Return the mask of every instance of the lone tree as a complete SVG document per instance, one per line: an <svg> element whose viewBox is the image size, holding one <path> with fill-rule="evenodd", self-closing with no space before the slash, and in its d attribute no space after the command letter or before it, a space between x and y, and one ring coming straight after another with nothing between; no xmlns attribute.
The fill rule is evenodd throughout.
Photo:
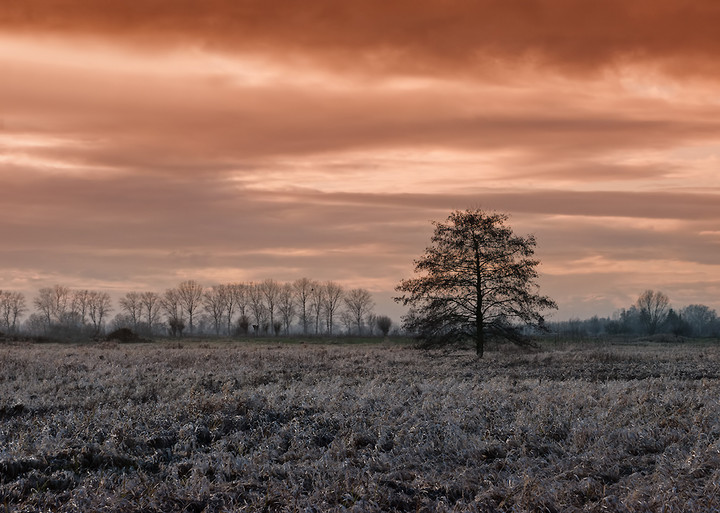
<svg viewBox="0 0 720 513"><path fill-rule="evenodd" d="M517 237L505 223L508 219L508 215L475 210L453 211L444 223L434 222L435 228L430 245L415 263L417 277L401 281L396 290L404 294L394 300L412 308L403 320L405 329L414 333L428 345L439 345L473 339L478 357L483 357L484 345L488 335L501 337L523 345L530 344L529 340L522 332L522 328L528 326L544 330L543 310L558 308L554 301L536 293L537 266L540 261L532 259L536 242L534 236Z"/></svg>
<svg viewBox="0 0 720 513"><path fill-rule="evenodd" d="M378 316L376 319L376 324L378 328L381 332L384 337L387 337L391 327L392 327L392 319L387 316Z"/></svg>
<svg viewBox="0 0 720 513"><path fill-rule="evenodd" d="M648 335L654 335L667 319L669 311L669 297L660 291L646 290L639 297L636 303L637 308L640 313L640 318L645 328Z"/></svg>

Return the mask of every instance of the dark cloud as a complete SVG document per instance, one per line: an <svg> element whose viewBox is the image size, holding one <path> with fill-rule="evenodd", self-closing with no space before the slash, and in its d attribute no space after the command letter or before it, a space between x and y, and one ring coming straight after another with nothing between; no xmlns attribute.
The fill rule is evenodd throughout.
<svg viewBox="0 0 720 513"><path fill-rule="evenodd" d="M657 0L582 2L571 0L432 0L423 2L368 0L359 3L324 0L302 3L286 0L269 3L259 0L218 0L201 2L170 0L150 0L142 2L77 0L12 0L4 2L0 18L0 26L7 30L100 35L104 38L121 38L145 45L195 44L235 51L288 54L323 60L337 66L411 70L429 72L442 68L475 73L497 58L513 60L536 60L561 68L584 71L626 60L714 60L720 49L717 30L720 20L720 9L714 0Z"/></svg>
<svg viewBox="0 0 720 513"><path fill-rule="evenodd" d="M134 171L189 174L194 175L258 168L279 157L400 148L429 149L440 148L466 152L516 150L525 152L525 162L532 161L535 173L548 168L548 177L558 176L558 168L569 167L561 161L573 161L573 173L579 177L609 176L608 169L601 169L591 159L608 151L666 148L672 146L720 139L720 113L716 107L707 107L701 118L694 107L663 109L663 102L648 103L643 109L588 110L584 95L563 90L564 108L544 104L558 93L547 91L528 93L487 91L487 96L469 90L449 94L438 84L410 92L379 88L322 89L305 85L216 86L196 77L183 80L161 77L142 77L115 72L49 68L10 63L11 72L0 84L0 92L8 122L7 133L18 132L40 137L60 134L69 143L33 148L34 155L75 165L118 168ZM629 167L622 174L637 176L642 166ZM589 163L588 168L576 166L578 159ZM524 165L518 157L513 164Z"/></svg>

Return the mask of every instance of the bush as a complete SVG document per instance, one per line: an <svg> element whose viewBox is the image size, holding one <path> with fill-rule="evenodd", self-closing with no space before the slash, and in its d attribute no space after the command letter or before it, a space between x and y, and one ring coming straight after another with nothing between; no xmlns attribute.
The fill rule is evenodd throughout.
<svg viewBox="0 0 720 513"><path fill-rule="evenodd" d="M122 343L141 342L145 340L128 328L120 328L108 334L105 338L105 341L116 341Z"/></svg>

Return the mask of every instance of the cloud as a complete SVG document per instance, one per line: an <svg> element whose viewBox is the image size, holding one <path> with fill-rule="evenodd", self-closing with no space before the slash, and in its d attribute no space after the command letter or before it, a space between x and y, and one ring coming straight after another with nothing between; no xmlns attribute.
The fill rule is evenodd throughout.
<svg viewBox="0 0 720 513"><path fill-rule="evenodd" d="M156 0L141 2L74 0L12 0L4 4L0 24L5 31L83 34L124 41L144 47L198 45L227 51L278 54L318 61L337 67L411 71L423 73L480 73L498 60L536 62L575 73L595 70L622 62L640 60L672 63L678 72L713 62L720 49L717 32L720 10L713 0L699 0L689 3L677 0L611 0L589 3L570 0L433 0L424 2L367 0L358 4L323 0L301 4L288 0L269 4L260 0L215 0L202 3L172 0Z"/></svg>
<svg viewBox="0 0 720 513"><path fill-rule="evenodd" d="M572 216L587 216L608 218L645 218L661 220L666 219L697 220L720 220L720 213L717 208L718 192L698 193L670 192L586 191L539 190L541 191L505 192L498 192L488 195L488 201L497 204L501 204L512 211Z"/></svg>
<svg viewBox="0 0 720 513"><path fill-rule="evenodd" d="M4 242L0 255L3 283L33 291L41 286L58 282L75 287L104 288L110 290L161 290L189 277L206 283L265 279L291 280L302 276L336 280L356 287L361 282L388 296L399 279L412 274L412 262L429 242L432 220L443 220L451 209L478 206L512 213L510 224L519 234L536 233L544 291L562 302L563 316L578 313L577 293L606 294L619 304L642 288L653 287L676 293L692 302L713 303L705 297L689 293L689 283L708 281L698 294L712 286L716 272L717 240L706 233L718 224L717 194L595 191L585 193L558 190L476 191L460 194L431 194L323 192L307 189L257 190L226 182L222 177L195 180L148 174L94 178L86 176L34 176L22 172L0 190L0 201L12 215L0 221L0 237ZM662 266L675 271L663 277Z"/></svg>
<svg viewBox="0 0 720 513"><path fill-rule="evenodd" d="M500 163L505 174L522 176L531 162L532 173L564 180L571 172L579 181L610 177L609 168L615 166L614 176L658 175L665 172L662 161L623 165L622 172L608 157L608 152L655 151L717 141L720 136L720 108L708 104L701 113L696 105L644 99L637 105L629 106L637 97L614 82L596 82L579 91L577 83L564 83L562 87L502 88L486 84L428 82L407 91L389 84L334 85L330 76L326 87L304 82L250 84L212 80L213 69L201 65L189 76L184 65L154 75L145 64L135 69L127 64L128 54L109 54L110 67L95 69L95 57L84 66L82 53L74 49L58 50L62 65L52 64L37 45L26 43L19 46L24 52L5 52L4 76L0 88L4 103L5 134L37 143L19 152L24 158L41 159L40 165L60 163L65 167L198 175L276 168L282 159L346 155L357 154L351 166L357 169L383 152L405 150L407 154L443 150L476 157L473 165L482 162L484 154L506 152ZM24 61L29 54L41 57L40 62ZM588 103L587 88L593 91L594 100Z"/></svg>
<svg viewBox="0 0 720 513"><path fill-rule="evenodd" d="M29 178L26 172L21 179L7 180L0 192L0 200L13 215L0 223L0 237L14 250L39 251L53 246L53 253L42 256L49 268L58 251L83 252L110 259L165 256L180 266L196 265L202 267L256 266L260 263L294 267L310 262L318 269L330 268L329 259L343 259L345 270L403 265L426 244L432 219L442 219L452 209L476 205L513 213L519 220L518 231L542 231L543 245L550 247L557 258L575 253L577 248L614 253L620 259L631 249L637 259L650 257L653 251L688 261L712 260L717 243L703 234L720 219L717 209L717 193L578 192L534 189L514 192L487 190L463 194L327 193L304 189L270 191L254 190L219 179L170 179L164 176L144 175L100 178L58 176ZM363 262L363 255L370 257L374 263ZM78 269L85 265L78 259Z"/></svg>

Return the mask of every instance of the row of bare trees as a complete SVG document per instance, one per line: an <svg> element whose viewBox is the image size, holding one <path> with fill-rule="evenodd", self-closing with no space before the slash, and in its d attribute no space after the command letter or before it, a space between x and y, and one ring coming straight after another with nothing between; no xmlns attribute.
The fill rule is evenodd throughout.
<svg viewBox="0 0 720 513"><path fill-rule="evenodd" d="M333 335L339 332L339 323L347 334L373 334L375 329L386 336L392 325L390 317L374 315L374 302L369 291L362 288L345 290L339 283L302 278L291 282L279 282L270 278L260 282L227 283L206 287L194 280L187 280L161 293L150 291L130 291L119 300L119 311L111 323L113 328L127 327L146 335L169 333L173 336L204 333L219 335L278 335L296 333L307 335ZM40 289L32 301L35 309L24 324L27 331L33 334L76 334L97 335L103 332L114 309L108 292L81 289L76 290L60 285ZM23 293L0 290L0 325L3 332L14 333L20 331L20 319L29 310Z"/></svg>
<svg viewBox="0 0 720 513"><path fill-rule="evenodd" d="M167 289L162 295L152 292L129 292L119 301L122 313L115 321L116 325L127 324L138 331L155 329L160 319L164 319L171 335L182 335L186 328L192 335L199 331L209 331L217 335L249 334L280 335L296 331L303 334L332 335L337 331L336 325L339 319L349 333L362 334L369 333L376 325L385 335L389 329L388 318L383 318L379 324L373 313L375 303L367 290L360 288L345 291L341 285L332 281L321 282L304 277L293 282L279 282L270 278L260 282L228 283L205 287L193 280L182 281L177 287Z"/></svg>
<svg viewBox="0 0 720 513"><path fill-rule="evenodd" d="M113 310L111 299L107 292L83 289L73 290L63 285L56 285L52 287L41 288L33 301L36 311L29 318L26 324L30 332L71 331L77 331L97 335L103 330L108 317ZM25 303L23 298L21 304Z"/></svg>
<svg viewBox="0 0 720 513"><path fill-rule="evenodd" d="M18 328L18 323L22 316L27 310L25 297L22 293L14 291L6 291L0 290L0 326L5 332L12 333L16 332Z"/></svg>

